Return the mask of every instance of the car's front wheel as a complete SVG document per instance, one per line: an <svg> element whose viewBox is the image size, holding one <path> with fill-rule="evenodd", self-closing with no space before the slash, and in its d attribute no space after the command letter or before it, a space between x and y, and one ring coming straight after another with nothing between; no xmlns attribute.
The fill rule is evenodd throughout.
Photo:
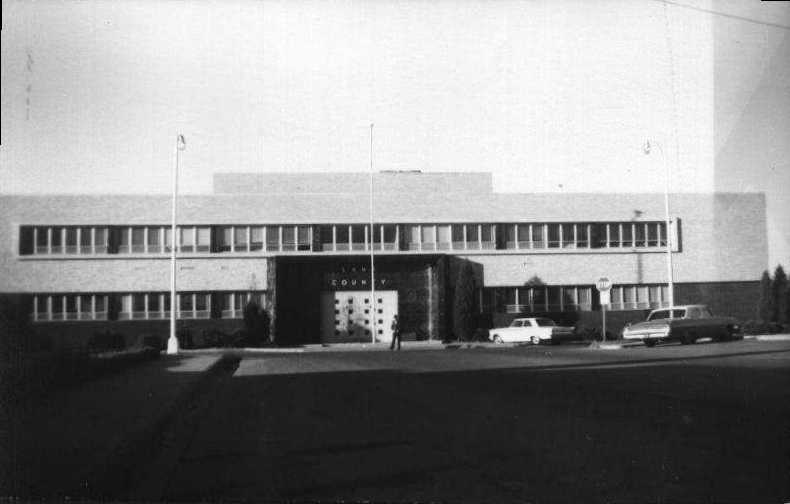
<svg viewBox="0 0 790 504"><path fill-rule="evenodd" d="M532 344L536 345L540 344L540 338L537 336L532 336L531 339Z"/></svg>
<svg viewBox="0 0 790 504"><path fill-rule="evenodd" d="M503 342L501 337L498 334L493 336L493 342L497 344L502 344Z"/></svg>

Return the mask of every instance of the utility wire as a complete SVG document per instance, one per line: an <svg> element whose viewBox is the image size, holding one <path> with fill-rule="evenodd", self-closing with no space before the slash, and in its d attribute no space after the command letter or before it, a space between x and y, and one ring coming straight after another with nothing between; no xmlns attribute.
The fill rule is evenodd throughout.
<svg viewBox="0 0 790 504"><path fill-rule="evenodd" d="M719 11L712 10L675 2L670 0L653 0L653 1L683 8L720 16L761 25L773 27L786 30L790 30L790 26L758 20Z"/></svg>

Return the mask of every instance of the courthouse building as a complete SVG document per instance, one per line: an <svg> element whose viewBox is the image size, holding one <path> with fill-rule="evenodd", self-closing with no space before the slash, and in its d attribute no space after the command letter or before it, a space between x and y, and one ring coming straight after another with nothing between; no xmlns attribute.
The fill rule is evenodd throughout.
<svg viewBox="0 0 790 504"><path fill-rule="evenodd" d="M504 323L519 314L547 314L556 320L588 327L600 324L600 308L594 282L603 275L613 282L609 320L614 332L626 321L643 318L647 310L667 305L666 236L672 236L676 303L708 303L716 312L754 319L760 275L767 265L765 202L763 194L672 194L670 230L664 226L664 194L517 194L493 192L490 173L377 172L374 176L372 232L369 174L216 174L213 193L178 197L178 322L193 332L242 328L242 307L253 296L272 314L274 341L280 344L388 340L392 316L398 313L404 339L442 339L451 336L453 291L461 264L470 264L475 272L475 309L481 327ZM0 268L0 292L22 297L35 329L65 340L109 329L123 333L168 335L172 201L168 195L44 195L0 197L2 213ZM371 293L370 249L375 259L375 287Z"/></svg>

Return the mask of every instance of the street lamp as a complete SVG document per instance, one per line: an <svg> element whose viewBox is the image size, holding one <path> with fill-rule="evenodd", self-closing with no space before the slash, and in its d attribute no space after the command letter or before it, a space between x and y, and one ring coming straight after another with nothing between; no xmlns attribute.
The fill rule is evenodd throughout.
<svg viewBox="0 0 790 504"><path fill-rule="evenodd" d="M176 138L175 155L175 163L172 175L172 210L171 233L171 278L170 313L170 333L167 346L167 354L174 355L178 353L179 349L179 344L176 335L176 271L176 249L178 241L176 235L177 199L179 152L185 150L185 139L182 134L178 134Z"/></svg>
<svg viewBox="0 0 790 504"><path fill-rule="evenodd" d="M669 198L670 176L670 170L666 160L665 154L660 143L655 143L660 153L665 172L665 188L664 192L665 214L665 222L667 265L668 284L669 306L674 308L674 286L673 275L671 229ZM649 155L651 151L651 144L648 139L643 146L643 150L646 155ZM670 309L670 314L673 312Z"/></svg>

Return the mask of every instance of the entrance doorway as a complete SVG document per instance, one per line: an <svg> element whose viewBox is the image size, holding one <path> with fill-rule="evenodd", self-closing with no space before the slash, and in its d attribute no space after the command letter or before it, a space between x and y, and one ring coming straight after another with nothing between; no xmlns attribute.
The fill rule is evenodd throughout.
<svg viewBox="0 0 790 504"><path fill-rule="evenodd" d="M375 323L376 337L376 342L390 343L392 338L392 332L391 325L394 317L398 312L398 293L395 289L385 291L375 291L375 298L371 299L371 291L322 291L321 296L321 339L323 343L352 342L371 342Z"/></svg>

